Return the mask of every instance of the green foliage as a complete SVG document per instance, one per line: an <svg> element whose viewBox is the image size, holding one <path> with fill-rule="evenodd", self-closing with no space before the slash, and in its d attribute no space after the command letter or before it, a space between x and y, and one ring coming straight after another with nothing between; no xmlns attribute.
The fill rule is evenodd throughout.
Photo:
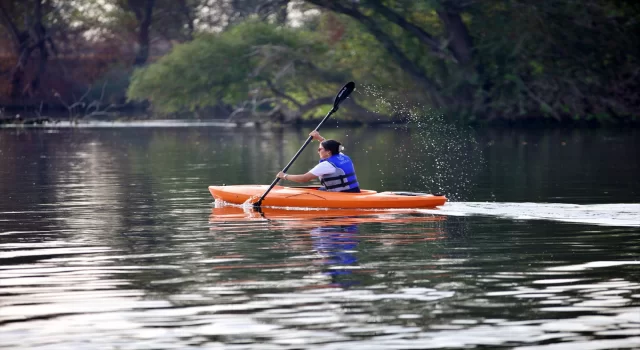
<svg viewBox="0 0 640 350"><path fill-rule="evenodd" d="M534 118L558 120L591 119L602 123L636 115L640 102L634 91L638 90L640 10L629 3L598 0L586 4L562 0L543 2L532 0L511 0L496 2L455 2L439 0L412 1L404 0L363 0L350 7L372 22L416 68L411 71L399 61L382 37L364 22L333 8L330 1L310 1L325 8L318 16L307 18L302 27L290 28L253 20L245 21L219 34L200 35L192 42L177 46L170 54L146 68L135 72L127 95L132 99L148 99L161 111L193 110L222 103L241 107L249 103L264 108L279 104L293 109L316 97L331 95L338 84L352 78L362 87L373 85L384 89L385 98L428 107L446 107L452 119L480 122L484 120ZM457 15L469 37L472 62L465 64L453 58L461 37L445 24L442 13ZM390 11L426 33L440 43L441 56L414 32L390 19L384 11ZM380 104L378 95L356 94L359 104L377 112L394 114L392 107ZM420 82L420 74L434 84L436 91L427 91ZM308 113L322 113L319 106ZM273 92L272 86L289 97Z"/></svg>
<svg viewBox="0 0 640 350"><path fill-rule="evenodd" d="M191 42L176 46L171 53L163 57L157 62L134 72L128 91L128 98L133 99L147 99L162 111L175 112L180 110L184 107L193 110L200 106L214 105L226 93L233 95L239 91L246 91L246 87L238 84L244 77L237 72L242 69L241 63L238 59L230 70L227 66L230 62L229 56L243 54L242 50L239 45L210 36L203 36ZM222 84L226 85L226 91L222 91Z"/></svg>
<svg viewBox="0 0 640 350"><path fill-rule="evenodd" d="M247 21L219 34L203 34L190 42L176 46L171 53L145 68L138 70L134 73L128 93L130 99L148 99L161 110L167 112L174 112L184 109L194 110L203 107L216 105L221 102L237 106L265 88L266 81L277 83L289 92L297 90L295 76L299 74L308 79L318 75L306 65L321 58L325 50L322 43L309 32L299 31L259 21Z"/></svg>
<svg viewBox="0 0 640 350"><path fill-rule="evenodd" d="M515 116L538 117L553 117L560 120L596 120L600 122L610 122L615 117L630 117L639 106L639 100L628 93L640 88L636 80L623 79L637 74L639 62L639 7L634 9L623 2L597 1L586 3L555 0L546 2L527 0L512 0L498 4L471 7L467 9L473 16L474 20L467 23L474 38L478 54L477 58L485 69L482 79L488 87L484 92L493 117L511 119Z"/></svg>

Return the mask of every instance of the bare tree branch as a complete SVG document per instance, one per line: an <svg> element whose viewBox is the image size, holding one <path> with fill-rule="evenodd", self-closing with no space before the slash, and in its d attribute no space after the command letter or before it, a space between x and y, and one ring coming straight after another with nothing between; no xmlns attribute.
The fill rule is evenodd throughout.
<svg viewBox="0 0 640 350"><path fill-rule="evenodd" d="M302 104L290 96L276 88L270 80L265 80L268 86L273 93L277 96L285 99L293 103L296 107L301 108Z"/></svg>

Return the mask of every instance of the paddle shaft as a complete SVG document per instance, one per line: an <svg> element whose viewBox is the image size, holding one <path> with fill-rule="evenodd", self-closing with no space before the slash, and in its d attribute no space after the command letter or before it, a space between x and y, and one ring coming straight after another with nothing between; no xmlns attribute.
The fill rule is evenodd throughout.
<svg viewBox="0 0 640 350"><path fill-rule="evenodd" d="M282 172L286 172L293 163L310 142L312 141L313 137L309 136L305 142L297 152L288 164L283 168ZM257 202L252 205L259 207L263 200L276 184L279 182L280 178L276 177L274 181L272 182L270 186ZM313 131L318 131L322 125L331 115L338 109L334 107L321 121L318 125Z"/></svg>

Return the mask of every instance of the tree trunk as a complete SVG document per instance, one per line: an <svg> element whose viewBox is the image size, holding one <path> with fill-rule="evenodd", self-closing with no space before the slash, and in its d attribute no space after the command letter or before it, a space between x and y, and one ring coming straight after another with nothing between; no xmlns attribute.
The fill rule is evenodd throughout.
<svg viewBox="0 0 640 350"><path fill-rule="evenodd" d="M134 62L134 66L140 66L145 64L148 60L150 48L150 29L152 21L152 14L155 0L138 1L134 0L129 0L129 4L135 15L139 25L138 32L138 43L139 47Z"/></svg>
<svg viewBox="0 0 640 350"><path fill-rule="evenodd" d="M466 26L462 20L459 12L451 8L437 9L437 14L444 24L449 38L449 48L456 59L461 65L466 66L472 64L473 54L473 43Z"/></svg>
<svg viewBox="0 0 640 350"><path fill-rule="evenodd" d="M470 111L484 110L489 100L480 101L484 106L474 106L474 90L480 88L486 91L491 87L488 82L481 83L482 85L474 87L472 81L479 81L483 78L484 68L480 62L474 62L474 46L473 41L466 25L463 21L459 9L450 3L445 3L442 8L437 10L438 15L445 27L449 42L449 49L459 63L465 77L465 81L458 94L458 98L466 107Z"/></svg>
<svg viewBox="0 0 640 350"><path fill-rule="evenodd" d="M13 69L11 75L11 98L14 99L21 97L23 93L23 81L25 73L25 67L28 62L33 50L32 48L28 47L28 42L24 41L20 44L20 49L18 52L18 59L16 65Z"/></svg>
<svg viewBox="0 0 640 350"><path fill-rule="evenodd" d="M47 42L47 33L45 28L42 23L42 5L41 0L36 0L35 14L34 16L35 20L32 27L31 34L35 42L34 46L38 49L40 57L38 68L37 72L30 83L29 88L33 94L38 89L40 84L40 80L46 71L49 54L46 44Z"/></svg>
<svg viewBox="0 0 640 350"><path fill-rule="evenodd" d="M288 5L290 1L291 0L284 0L279 4L279 8L277 8L276 16L276 20L278 24L284 25L286 24L288 17Z"/></svg>
<svg viewBox="0 0 640 350"><path fill-rule="evenodd" d="M187 5L186 0L180 0L180 7L185 17L185 18L187 25L188 31L187 36L188 40L192 40L194 31L195 31L194 22L193 10Z"/></svg>
<svg viewBox="0 0 640 350"><path fill-rule="evenodd" d="M17 57L17 62L11 73L11 98L14 99L37 90L41 77L45 73L49 54L46 46L47 38L47 34L46 29L42 23L42 0L34 0L33 14L25 13L26 18L25 22L30 26L24 30L20 30L5 7L0 2L0 22L8 31L14 47L14 51ZM25 84L25 69L33 53L37 49L40 54L40 60L37 72L29 83Z"/></svg>
<svg viewBox="0 0 640 350"><path fill-rule="evenodd" d="M24 67L28 61L31 53L28 49L28 38L27 33L20 31L16 24L13 20L7 9L0 2L0 22L7 31L11 40L17 60L15 67L12 69L10 81L11 89L11 98L13 99L19 97L22 89L22 82L24 75Z"/></svg>
<svg viewBox="0 0 640 350"><path fill-rule="evenodd" d="M463 74L464 80L456 93L456 98L460 107L464 110L470 112L475 110L474 103L474 91L476 88L472 82L478 80L479 71L480 65L475 66L473 60L474 51L473 42L466 25L462 20L459 9L450 4L446 3L439 9L436 12L443 24L448 37L448 48L458 62L459 67Z"/></svg>
<svg viewBox="0 0 640 350"><path fill-rule="evenodd" d="M0 22L7 30L14 48L14 50L18 55L21 50L21 38L22 34L15 23L13 22L12 17L7 10L0 1Z"/></svg>
<svg viewBox="0 0 640 350"><path fill-rule="evenodd" d="M46 71L49 55L48 51L46 47L46 41L42 38L38 45L38 49L40 56L40 58L37 72L32 80L30 84L30 90L33 92L37 91L40 85L40 81Z"/></svg>

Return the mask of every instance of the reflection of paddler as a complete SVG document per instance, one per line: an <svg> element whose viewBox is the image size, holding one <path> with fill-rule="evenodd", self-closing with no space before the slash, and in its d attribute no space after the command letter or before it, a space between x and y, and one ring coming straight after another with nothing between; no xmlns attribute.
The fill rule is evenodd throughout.
<svg viewBox="0 0 640 350"><path fill-rule="evenodd" d="M440 223L447 220L446 216L425 213L413 209L391 210L369 209L325 209L295 210L263 207L259 211L232 205L218 204L212 211L208 221L213 224L211 230L250 232L252 223L265 224L286 228L283 232L290 239L291 249L299 251L308 251L312 248L317 254L319 259L312 259L315 266L323 266L320 273L330 278L331 282L326 285L314 285L313 288L332 287L346 287L359 283L356 279L367 271L358 269L358 273L352 273L357 265L357 245L362 241L373 241L385 245L408 244L439 239L446 237L446 231L439 225L413 225L404 227L403 233L388 234L380 232L362 235L359 231L359 223L396 223L400 224L417 223Z"/></svg>
<svg viewBox="0 0 640 350"><path fill-rule="evenodd" d="M328 264L352 264L357 261L352 252L356 249L358 242L356 236L358 229L357 225L347 225L343 226L325 226L317 227L309 232L313 241L314 249L320 254L329 258L323 263Z"/></svg>
<svg viewBox="0 0 640 350"><path fill-rule="evenodd" d="M359 283L352 280L343 280L347 276L352 277L352 272L351 268L357 264L357 259L355 254L358 243L357 235L358 233L358 227L355 223L351 225L325 226L316 227L309 232L312 239L314 250L324 258L320 262L329 268L323 273L332 277L332 283L344 287ZM338 281L337 277L342 277Z"/></svg>

